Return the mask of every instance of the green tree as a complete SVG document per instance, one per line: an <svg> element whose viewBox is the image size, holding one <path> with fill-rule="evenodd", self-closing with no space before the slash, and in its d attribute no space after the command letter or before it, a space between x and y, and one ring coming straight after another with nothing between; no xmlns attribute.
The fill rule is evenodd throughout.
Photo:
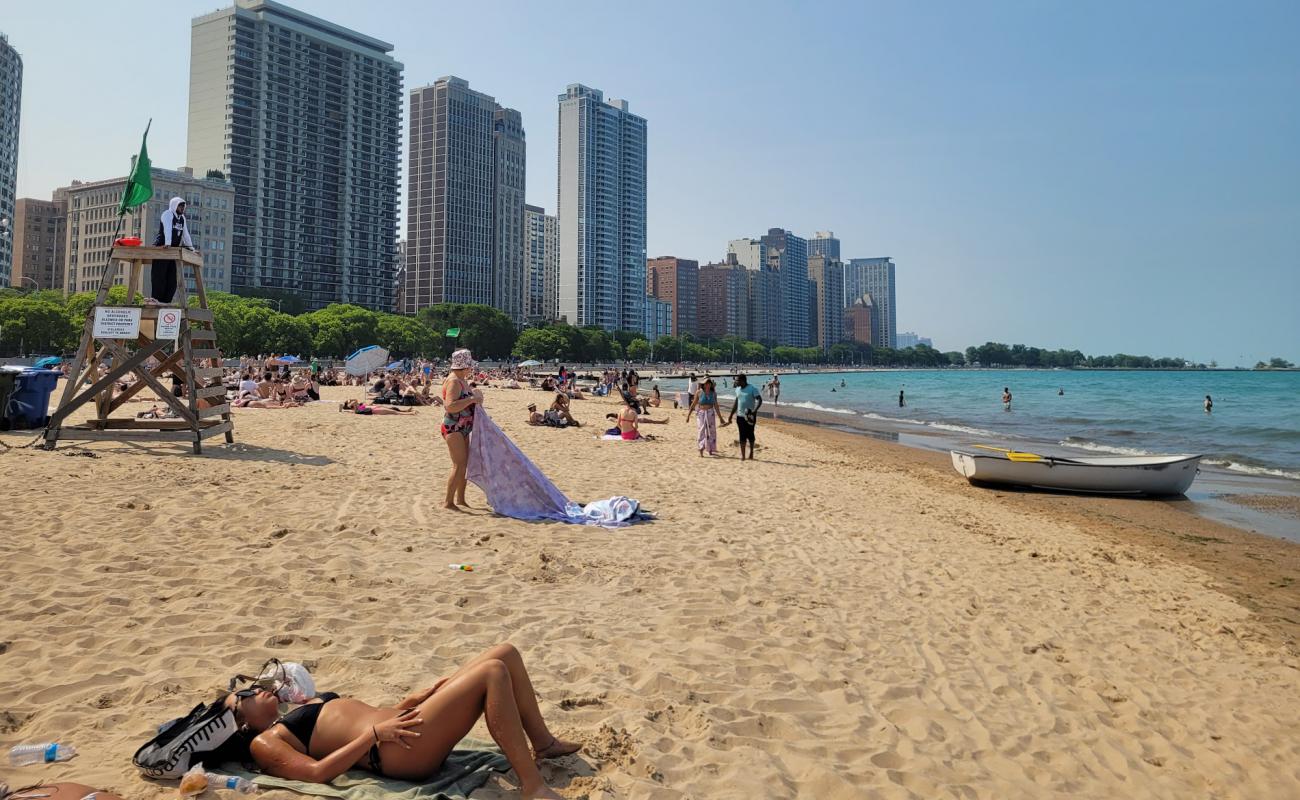
<svg viewBox="0 0 1300 800"><path fill-rule="evenodd" d="M630 341L625 350L626 356L629 360L636 362L645 362L650 358L651 352L651 348L648 341L643 338L635 338Z"/></svg>
<svg viewBox="0 0 1300 800"><path fill-rule="evenodd" d="M386 348L394 355L429 357L441 353L443 349L443 337L440 331L436 333L425 323L416 318L394 314L380 313L377 322L376 343Z"/></svg>
<svg viewBox="0 0 1300 800"><path fill-rule="evenodd" d="M0 352L27 353L59 353L77 348L79 327L71 322L63 305L49 300L24 297L6 297L0 300Z"/></svg>
<svg viewBox="0 0 1300 800"><path fill-rule="evenodd" d="M477 358L502 359L511 355L518 333L513 322L504 312L486 305L446 303L423 309L416 316L439 334L456 327L460 329L459 337L446 339L443 346L446 351L461 347L470 348Z"/></svg>
<svg viewBox="0 0 1300 800"><path fill-rule="evenodd" d="M1269 367L1275 369L1287 369L1294 368L1295 365L1291 362L1279 357L1270 358Z"/></svg>
<svg viewBox="0 0 1300 800"><path fill-rule="evenodd" d="M567 339L562 332L553 327L525 329L519 336L513 349L513 355L525 359L534 359L542 361L550 361L554 359L569 359Z"/></svg>

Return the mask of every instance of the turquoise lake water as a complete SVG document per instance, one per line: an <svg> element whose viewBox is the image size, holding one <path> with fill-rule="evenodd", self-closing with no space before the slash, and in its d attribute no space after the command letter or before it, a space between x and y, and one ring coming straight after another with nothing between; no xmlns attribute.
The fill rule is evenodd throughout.
<svg viewBox="0 0 1300 800"><path fill-rule="evenodd" d="M861 373L802 375L781 375L781 406L791 405L944 431L973 440L994 439L1045 443L1069 450L1119 454L1201 453L1208 463L1243 473L1300 479L1300 372L1210 371L884 370ZM1009 387L1013 395L1012 411L1005 411L1001 402L1002 387ZM1207 394L1214 398L1213 414L1206 414L1202 405ZM898 407L899 389L905 391L906 407ZM768 376L755 376L755 384L767 383Z"/></svg>

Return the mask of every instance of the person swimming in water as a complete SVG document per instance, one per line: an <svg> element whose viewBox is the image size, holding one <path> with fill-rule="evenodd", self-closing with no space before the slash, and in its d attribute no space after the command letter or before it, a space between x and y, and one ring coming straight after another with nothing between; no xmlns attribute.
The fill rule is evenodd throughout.
<svg viewBox="0 0 1300 800"><path fill-rule="evenodd" d="M1058 388L1058 396L1064 396L1064 392L1063 388Z"/></svg>

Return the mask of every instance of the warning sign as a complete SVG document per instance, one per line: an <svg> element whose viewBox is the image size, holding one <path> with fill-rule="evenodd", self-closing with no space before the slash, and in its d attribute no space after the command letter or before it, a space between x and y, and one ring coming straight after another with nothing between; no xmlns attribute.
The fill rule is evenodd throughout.
<svg viewBox="0 0 1300 800"><path fill-rule="evenodd" d="M178 338L182 311L178 308L159 308L157 319L156 339L167 339L174 340Z"/></svg>
<svg viewBox="0 0 1300 800"><path fill-rule="evenodd" d="M138 337L141 317L141 308L125 306L96 306L93 327L93 337L100 339L134 339Z"/></svg>

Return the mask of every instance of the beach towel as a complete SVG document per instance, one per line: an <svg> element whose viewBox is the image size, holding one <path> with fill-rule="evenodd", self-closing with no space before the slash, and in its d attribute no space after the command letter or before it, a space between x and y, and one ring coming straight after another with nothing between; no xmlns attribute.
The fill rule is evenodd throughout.
<svg viewBox="0 0 1300 800"><path fill-rule="evenodd" d="M507 772L510 768L509 763L494 744L469 738L460 741L459 748L451 752L436 775L426 783L415 784L356 770L348 771L328 784L312 783L278 778L249 772L233 764L226 765L226 772L255 781L261 789L280 788L306 795L347 800L466 800L470 793L484 785L494 772Z"/></svg>
<svg viewBox="0 0 1300 800"><path fill-rule="evenodd" d="M639 504L632 500L633 514L623 518L606 512L600 505L590 514L582 504L571 502L509 438L490 418L480 404L475 411L473 432L470 437L468 479L484 491L488 502L496 513L520 520L544 520L609 527L621 527L645 516L638 512ZM616 496L600 503L610 503L621 498Z"/></svg>

